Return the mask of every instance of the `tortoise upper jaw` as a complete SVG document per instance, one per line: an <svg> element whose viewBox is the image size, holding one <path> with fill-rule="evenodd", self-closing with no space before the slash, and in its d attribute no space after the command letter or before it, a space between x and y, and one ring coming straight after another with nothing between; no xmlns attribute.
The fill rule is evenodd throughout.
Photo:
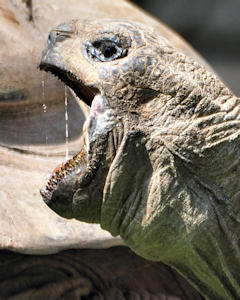
<svg viewBox="0 0 240 300"><path fill-rule="evenodd" d="M88 81L88 65L84 65L82 72L77 69L77 71L72 70L71 64L70 64L68 59L65 59L64 50L66 48L72 43L72 37L74 40L74 28L75 20L71 21L73 22L60 24L51 31L48 38L48 43L43 51L41 61L39 65L39 69L48 72L50 72L57 77L62 81L75 92L75 94L89 106L91 106L92 101L95 95L100 93L99 89L94 85L97 85L96 80L92 80ZM67 52L66 56L71 55Z"/></svg>
<svg viewBox="0 0 240 300"><path fill-rule="evenodd" d="M54 45L59 42L61 42L68 38L71 38L74 33L74 26L75 20L72 20L72 22L64 23L62 23L53 28L50 33L48 37L48 44L50 45Z"/></svg>
<svg viewBox="0 0 240 300"><path fill-rule="evenodd" d="M50 60L49 56L45 57L44 56L39 66L40 70L47 71L45 72L50 72L54 75L60 80L74 91L78 98L79 98L83 101L89 106L91 106L91 104L95 96L100 93L98 89L99 88L97 88L93 86L88 86L76 75L70 71L66 69L64 65Z"/></svg>

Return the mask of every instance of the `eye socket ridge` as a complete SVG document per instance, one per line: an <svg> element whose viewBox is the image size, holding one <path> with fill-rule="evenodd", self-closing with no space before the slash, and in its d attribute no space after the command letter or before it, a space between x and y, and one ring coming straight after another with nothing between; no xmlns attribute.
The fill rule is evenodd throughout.
<svg viewBox="0 0 240 300"><path fill-rule="evenodd" d="M87 44L87 53L93 58L97 59L98 61L105 62L110 61L121 58L127 55L128 51L128 49L123 48L119 42L109 39L101 39L103 40L98 40Z"/></svg>

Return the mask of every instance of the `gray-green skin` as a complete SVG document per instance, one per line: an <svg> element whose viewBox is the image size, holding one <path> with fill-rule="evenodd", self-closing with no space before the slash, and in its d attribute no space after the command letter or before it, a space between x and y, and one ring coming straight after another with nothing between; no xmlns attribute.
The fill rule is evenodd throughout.
<svg viewBox="0 0 240 300"><path fill-rule="evenodd" d="M150 260L161 261L173 267L185 277L207 299L240 299L240 286L239 216L240 150L239 117L240 101L218 78L192 59L181 53L164 38L154 33L151 29L137 23L115 20L100 20L80 22L76 20L68 24L62 24L51 32L48 45L43 54L41 68L56 74L65 81L88 103L93 98L79 92L85 86L96 94L102 94L100 101L93 100L88 121L86 125L87 134L85 147L81 152L82 159L76 163L71 162L71 168L63 167L61 178L56 174L50 179L47 189L42 191L45 200L50 207L63 216L90 222L96 222L115 236L119 234L134 252ZM88 52L89 46L102 39L118 40L122 48L128 50L123 57L102 62ZM68 78L63 75L68 73Z"/></svg>

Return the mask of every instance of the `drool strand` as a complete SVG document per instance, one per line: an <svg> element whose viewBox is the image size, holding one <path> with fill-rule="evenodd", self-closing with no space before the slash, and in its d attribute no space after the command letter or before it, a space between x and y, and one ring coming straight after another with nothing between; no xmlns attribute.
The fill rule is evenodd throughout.
<svg viewBox="0 0 240 300"><path fill-rule="evenodd" d="M69 158L69 149L68 145L69 141L69 137L68 120L68 103L67 92L67 88L65 85L65 137L66 151L65 149L66 160L70 159Z"/></svg>

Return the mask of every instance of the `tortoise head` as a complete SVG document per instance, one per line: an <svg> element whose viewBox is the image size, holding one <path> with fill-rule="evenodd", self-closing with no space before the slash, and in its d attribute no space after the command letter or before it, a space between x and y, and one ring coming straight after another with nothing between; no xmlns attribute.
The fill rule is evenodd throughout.
<svg viewBox="0 0 240 300"><path fill-rule="evenodd" d="M73 90L78 97L91 107L89 116L84 126L85 138L85 145L78 155L54 171L46 187L40 191L46 203L53 209L65 217L72 217L91 222L100 222L101 209L105 183L109 169L121 145L126 144L128 139L134 140L133 135L137 134L143 143L146 132L140 128L139 120L143 104L155 98L160 93L148 83L148 76L159 76L159 70L150 75L157 62L156 53L158 46L153 49L149 48L149 42L161 43L162 48L168 48L168 43L163 37L161 41L153 31L139 24L123 21L108 20L94 21L76 21L66 24L62 24L52 30L48 39L48 44L43 53L40 65L40 69L51 72Z"/></svg>
<svg viewBox="0 0 240 300"><path fill-rule="evenodd" d="M85 145L78 155L69 161L53 174L42 194L47 204L62 216L73 217L83 221L100 223L103 228L108 230L114 235L121 235L134 250L147 258L168 261L181 254L183 244L187 244L189 236L193 237L195 232L200 232L199 227L208 223L214 214L212 208L216 202L224 203L234 192L228 189L229 179L235 180L228 165L230 160L234 161L239 153L239 140L236 131L236 117L232 112L236 98L216 77L192 59L186 56L170 45L166 39L154 33L152 29L140 24L121 20L104 20L82 21L75 20L68 24L62 24L51 31L47 46L43 53L40 68L53 73L63 81L85 102L91 107L89 116L84 126L85 136ZM230 177L219 176L227 169Z"/></svg>

